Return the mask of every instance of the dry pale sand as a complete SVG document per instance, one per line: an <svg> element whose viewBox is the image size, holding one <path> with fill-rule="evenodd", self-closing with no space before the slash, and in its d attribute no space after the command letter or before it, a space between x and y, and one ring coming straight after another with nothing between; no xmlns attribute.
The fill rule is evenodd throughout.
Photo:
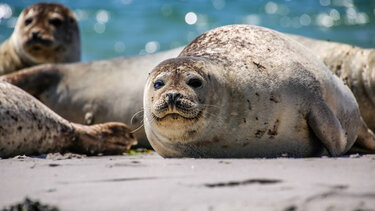
<svg viewBox="0 0 375 211"><path fill-rule="evenodd" d="M155 153L141 155L79 158L63 159L59 160L59 156L53 156L46 159L34 158L17 158L0 160L0 209L21 201L26 197L48 204L57 206L61 210L240 210L339 210L375 210L375 155L355 156L336 158L318 158L296 159L287 158L271 159L163 159Z"/></svg>

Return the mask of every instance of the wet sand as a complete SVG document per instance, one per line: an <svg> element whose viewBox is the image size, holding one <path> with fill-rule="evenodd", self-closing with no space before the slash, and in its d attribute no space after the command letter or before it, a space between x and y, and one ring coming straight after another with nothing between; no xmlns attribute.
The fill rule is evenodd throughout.
<svg viewBox="0 0 375 211"><path fill-rule="evenodd" d="M302 210L375 210L375 155L367 155L363 156L353 155L349 157L333 158L317 158L297 159L289 158L267 159L164 159L153 152L149 154L138 155L91 157L69 156L63 158L59 156L49 156L45 159L24 157L0 160L0 209L23 201L26 197L57 207L61 210L281 210L285 211Z"/></svg>

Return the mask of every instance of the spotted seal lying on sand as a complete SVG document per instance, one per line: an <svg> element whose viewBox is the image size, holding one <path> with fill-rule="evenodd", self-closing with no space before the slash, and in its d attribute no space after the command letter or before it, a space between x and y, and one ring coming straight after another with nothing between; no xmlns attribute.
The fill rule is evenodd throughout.
<svg viewBox="0 0 375 211"><path fill-rule="evenodd" d="M41 65L31 68L27 68L19 72L3 76L3 79L22 88L36 97L53 110L68 120L73 122L89 124L113 121L118 121L126 123L134 129L139 126L142 118L142 95L147 73L161 61L178 56L183 48L179 48L170 51L141 56L120 58L73 64L56 64ZM365 50L343 44L320 41L291 35L286 35L297 40L309 48L333 70L339 67L346 73L354 72L341 77L339 71L334 71L343 79L358 82L349 84L355 95L362 113L367 124L374 130L375 109L370 100L369 91L361 92L365 90L371 90L371 86L363 90L366 85L371 85L366 78L371 79L371 73L374 69L375 50ZM375 149L375 143L365 124L362 125L360 138ZM149 146L143 128L135 132L141 146ZM367 60L357 55L364 51L368 55ZM362 64L355 66L359 68L351 68L356 64ZM361 72L367 72L363 77ZM123 79L129 79L124 83ZM365 78L356 79L360 76ZM340 63L346 65L336 65ZM362 70L361 66L367 70Z"/></svg>
<svg viewBox="0 0 375 211"><path fill-rule="evenodd" d="M25 9L20 15L16 24L15 29L10 38L2 43L0 47L0 75L12 72L23 68L45 63L64 63L80 61L80 36L77 21L72 11L64 6L56 3L37 3Z"/></svg>
<svg viewBox="0 0 375 211"><path fill-rule="evenodd" d="M54 64L40 65L7 75L0 78L25 90L37 98L47 106L67 120L77 123L88 124L100 123L112 121L122 122L128 125L134 130L142 125L142 104L143 88L149 71L163 60L177 56L183 48L178 48L169 51L148 55L124 58L119 58L82 63L64 64ZM135 132L139 145L145 147L149 147L143 128Z"/></svg>
<svg viewBox="0 0 375 211"><path fill-rule="evenodd" d="M177 58L166 60L153 69L147 80L144 96L144 125L147 137L154 149L164 157L275 157L284 155L299 157L328 155L337 156L346 152L353 146L361 126L361 121L358 106L350 89L321 62L300 44L280 33L262 27L243 25L230 25L211 30L199 36L187 46Z"/></svg>
<svg viewBox="0 0 375 211"><path fill-rule="evenodd" d="M6 82L0 81L0 157L4 158L17 155L35 155L54 152L67 152L67 151L94 155L99 153L108 154L116 154L124 152L130 148L130 146L136 144L136 140L128 127L122 123L108 123L86 126L69 122L56 114L33 97L22 90Z"/></svg>

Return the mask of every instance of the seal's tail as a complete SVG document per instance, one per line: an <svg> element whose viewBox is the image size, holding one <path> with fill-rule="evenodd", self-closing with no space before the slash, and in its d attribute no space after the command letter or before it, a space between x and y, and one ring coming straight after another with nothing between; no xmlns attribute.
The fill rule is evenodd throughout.
<svg viewBox="0 0 375 211"><path fill-rule="evenodd" d="M87 126L79 124L72 123L74 130L74 141L67 150L73 152L77 153L81 153L91 155L95 155L101 153L106 155L111 154L120 154L129 150L131 146L137 144L137 141L135 137L131 132L131 131L125 124L121 123L113 122L97 124L91 126Z"/></svg>

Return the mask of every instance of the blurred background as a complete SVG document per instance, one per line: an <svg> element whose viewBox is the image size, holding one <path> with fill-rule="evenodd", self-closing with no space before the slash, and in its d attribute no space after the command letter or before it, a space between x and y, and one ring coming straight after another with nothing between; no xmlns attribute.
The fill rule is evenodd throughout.
<svg viewBox="0 0 375 211"><path fill-rule="evenodd" d="M157 52L185 45L191 41L200 34L208 30L219 26L231 24L250 24L262 26L277 30L282 32L298 34L314 38L347 43L367 48L375 48L375 0L275 0L271 1L267 0L102 0L98 1L74 0L60 0L54 1L65 5L75 12L79 20L82 43L82 61L88 61L123 56L129 56ZM35 0L0 0L0 43L11 35L18 16L23 9L32 4L39 2Z"/></svg>

